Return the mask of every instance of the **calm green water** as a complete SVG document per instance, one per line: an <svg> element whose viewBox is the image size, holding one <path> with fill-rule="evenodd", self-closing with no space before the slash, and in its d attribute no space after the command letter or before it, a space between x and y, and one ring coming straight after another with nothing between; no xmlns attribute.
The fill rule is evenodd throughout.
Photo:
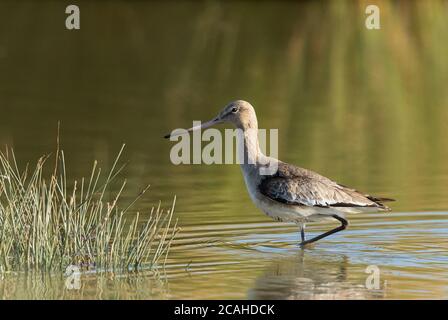
<svg viewBox="0 0 448 320"><path fill-rule="evenodd" d="M169 298L271 298L275 299L368 298L448 298L448 92L446 88L448 81L448 4L440 1L381 2L381 31L368 31L364 26L365 2L298 3L288 2L230 2L78 1L81 11L81 31L65 30L65 6L57 1L1 1L0 5L0 145L13 145L21 165L54 150L57 124L61 120L61 139L67 158L68 174L74 178L88 175L93 161L99 160L103 168L110 167L123 141L127 144L125 158L130 161L122 177L128 179L127 199L132 199L146 184L151 183L151 190L137 206L142 210L160 201L168 208L177 194L176 216L182 229L173 245L162 280L145 273L134 275L82 275L82 290L66 290L64 275L3 274L0 278L0 296L4 298ZM350 228L302 251L297 246L299 235L294 225L273 222L256 209L249 200L238 165L172 165L168 156L172 143L161 137L173 128L190 126L192 120L209 119L226 103L237 98L250 101L256 107L260 128L279 128L279 155L281 159L316 171L342 183L373 194L395 198L391 213L357 215L350 218ZM365 268L370 265L379 266L380 289L367 290ZM317 224L308 228L310 235L334 226Z"/></svg>

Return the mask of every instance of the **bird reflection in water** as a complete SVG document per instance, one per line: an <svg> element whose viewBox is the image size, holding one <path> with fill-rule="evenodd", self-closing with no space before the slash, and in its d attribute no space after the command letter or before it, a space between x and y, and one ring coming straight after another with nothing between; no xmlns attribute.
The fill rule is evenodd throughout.
<svg viewBox="0 0 448 320"><path fill-rule="evenodd" d="M351 264L347 256L343 255L323 255L319 253L311 253L306 251L302 251L293 256L283 257L275 261L262 275L257 278L253 287L248 294L248 299L280 299L284 300L323 299L333 299L337 300L350 299L382 299L386 298L385 291L381 289L367 289L365 283L369 274L365 273L365 266Z"/></svg>

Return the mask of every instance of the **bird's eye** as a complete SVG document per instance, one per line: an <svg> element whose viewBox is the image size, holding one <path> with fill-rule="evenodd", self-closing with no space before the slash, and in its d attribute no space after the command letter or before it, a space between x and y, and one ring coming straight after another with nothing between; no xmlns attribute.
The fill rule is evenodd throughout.
<svg viewBox="0 0 448 320"><path fill-rule="evenodd" d="M237 107L233 107L231 111L233 112L231 113L235 113L239 110L238 109Z"/></svg>

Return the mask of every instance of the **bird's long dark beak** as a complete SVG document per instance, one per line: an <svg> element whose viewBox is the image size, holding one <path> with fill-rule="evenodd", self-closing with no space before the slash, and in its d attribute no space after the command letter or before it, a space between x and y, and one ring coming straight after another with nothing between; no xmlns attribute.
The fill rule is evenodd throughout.
<svg viewBox="0 0 448 320"><path fill-rule="evenodd" d="M185 130L185 129L180 130L178 129L173 130L172 132L164 136L164 138L168 139L168 138L185 134L189 132L205 129L211 127L215 125L224 122L218 117L214 118L214 119L196 126L190 128Z"/></svg>

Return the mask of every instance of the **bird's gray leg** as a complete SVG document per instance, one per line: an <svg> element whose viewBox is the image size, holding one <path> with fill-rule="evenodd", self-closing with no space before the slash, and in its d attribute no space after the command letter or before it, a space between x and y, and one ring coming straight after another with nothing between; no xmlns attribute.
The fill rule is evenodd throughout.
<svg viewBox="0 0 448 320"><path fill-rule="evenodd" d="M300 227L301 239L302 244L305 240L305 225L306 224L302 223L298 226Z"/></svg>
<svg viewBox="0 0 448 320"><path fill-rule="evenodd" d="M347 228L348 224L348 221L345 219L341 217L336 215L333 215L331 216L340 222L341 222L341 226L340 226L322 234L315 237L309 240L303 241L300 244L301 247L305 246L304 245L312 243L317 241L330 235L343 230Z"/></svg>

